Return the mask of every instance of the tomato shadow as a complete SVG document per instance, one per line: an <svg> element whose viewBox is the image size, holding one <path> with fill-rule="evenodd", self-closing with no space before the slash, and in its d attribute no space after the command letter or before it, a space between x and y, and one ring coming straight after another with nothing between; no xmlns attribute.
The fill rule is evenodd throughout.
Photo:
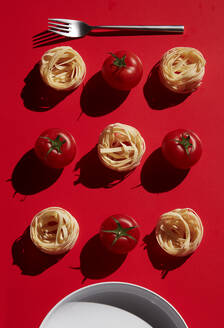
<svg viewBox="0 0 224 328"><path fill-rule="evenodd" d="M39 63L37 63L34 67L29 73L24 80L25 84L23 88L21 93L21 97L26 108L32 111L43 112L50 110L54 107L72 92L75 90L65 91L58 91L51 88L44 83L40 74Z"/></svg>
<svg viewBox="0 0 224 328"><path fill-rule="evenodd" d="M11 181L13 187L15 191L14 195L18 193L26 196L35 194L49 187L56 182L62 173L63 169L53 169L44 165L36 156L33 148L26 153L24 155L19 161L16 165L13 171L12 176L8 181Z"/></svg>
<svg viewBox="0 0 224 328"><path fill-rule="evenodd" d="M102 76L101 71L99 71L89 79L85 85L81 94L80 102L81 108L84 113L89 116L96 117L102 116L112 112L117 108L124 102L128 95L130 91L122 91L114 89L107 84L104 80Z"/></svg>
<svg viewBox="0 0 224 328"><path fill-rule="evenodd" d="M114 254L106 249L102 244L100 240L99 234L94 235L84 246L80 254L80 267L71 267L71 269L80 270L84 278L83 277L82 284L88 279L93 279L95 280L104 278L110 275L116 271L123 263L127 256L126 254Z"/></svg>
<svg viewBox="0 0 224 328"><path fill-rule="evenodd" d="M12 246L12 252L13 264L19 267L21 271L21 274L26 275L35 276L40 274L62 259L66 254L56 255L52 255L46 254L38 250L38 249L33 243L30 237L30 227L28 227L21 236L17 238L14 242Z"/></svg>
<svg viewBox="0 0 224 328"><path fill-rule="evenodd" d="M158 70L159 70L159 63L156 63L150 72L146 82L143 88L143 90L144 96L149 106L150 107L155 110L162 110L171 107L175 106L183 102L190 94L180 94L172 92L161 83Z"/></svg>
<svg viewBox="0 0 224 328"><path fill-rule="evenodd" d="M179 185L185 178L189 172L189 169L185 170L178 169L173 167L164 157L162 154L161 146L153 152L146 160L142 168L141 173L140 180L141 178L141 184L144 188L146 190L151 193L160 193L169 191L173 189Z"/></svg>
<svg viewBox="0 0 224 328"><path fill-rule="evenodd" d="M144 248L147 252L148 257L154 268L160 271L161 271L161 278L164 279L170 271L172 271L178 268L184 264L188 259L191 255L180 257L170 255L163 250L159 245L156 239L155 229L148 235L147 235L143 238Z"/></svg>
<svg viewBox="0 0 224 328"><path fill-rule="evenodd" d="M75 186L81 184L88 188L94 189L95 188L111 188L122 182L124 180L132 173L132 171L128 172L120 172L114 171L104 166L99 159L96 145L92 150L82 157L77 163L75 167L74 171L80 171L77 175L77 179L73 183Z"/></svg>

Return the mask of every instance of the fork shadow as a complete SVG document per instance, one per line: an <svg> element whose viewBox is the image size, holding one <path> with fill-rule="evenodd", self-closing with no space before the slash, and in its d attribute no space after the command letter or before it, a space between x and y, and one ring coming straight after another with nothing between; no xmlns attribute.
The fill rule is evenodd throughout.
<svg viewBox="0 0 224 328"><path fill-rule="evenodd" d="M33 48L37 48L45 46L53 45L58 43L70 41L74 39L75 38L70 38L62 36L52 32L46 30L37 34L32 37Z"/></svg>
<svg viewBox="0 0 224 328"><path fill-rule="evenodd" d="M167 35L183 34L183 32L165 31L153 31L141 30L143 31L137 30L130 30L126 29L128 30L121 30L99 31L90 31L88 35L94 37L107 37L112 36L110 37L117 36L146 36Z"/></svg>
<svg viewBox="0 0 224 328"><path fill-rule="evenodd" d="M148 257L154 268L160 271L161 271L161 278L164 279L170 271L174 270L178 268L184 264L192 254L188 255L189 256L179 257L170 255L163 250L159 245L156 239L155 230L155 229L148 235L147 235L143 238L144 248L147 252Z"/></svg>
<svg viewBox="0 0 224 328"><path fill-rule="evenodd" d="M87 187L92 189L97 188L111 188L117 185L126 179L133 171L127 172L120 172L114 171L104 166L99 159L96 145L92 150L82 157L76 165L74 171L79 171L79 174L76 175L77 179L73 182L74 186L81 184Z"/></svg>
<svg viewBox="0 0 224 328"><path fill-rule="evenodd" d="M32 111L36 111L41 112L48 111L54 107L66 97L71 93L76 90L64 91L58 91L51 88L44 83L40 74L39 61L28 74L24 79L25 85L21 92L21 97L26 108Z"/></svg>
<svg viewBox="0 0 224 328"><path fill-rule="evenodd" d="M176 34L182 34L182 32L173 32L169 31L167 32L163 31L159 32L149 31L145 31L123 30L116 30L104 31L100 30L102 31L90 31L87 36L94 37L101 37L132 36L150 36ZM44 31L39 33L33 36L33 48L36 48L55 44L70 41L74 41L75 39L79 39L83 37L78 37L74 38L70 37L62 36L50 31L46 30Z"/></svg>
<svg viewBox="0 0 224 328"><path fill-rule="evenodd" d="M12 246L12 251L13 265L17 265L21 270L21 274L26 275L35 276L40 274L62 259L66 254L56 255L52 255L46 254L38 250L36 246L33 243L30 237L30 227L27 227L23 234L15 240Z"/></svg>
<svg viewBox="0 0 224 328"><path fill-rule="evenodd" d="M185 94L180 94L172 92L161 83L159 75L159 62L154 65L154 66L150 72L146 82L143 88L143 90L144 96L150 108L154 109L155 110L162 110L167 108L176 106L184 101L190 94L191 93Z"/></svg>

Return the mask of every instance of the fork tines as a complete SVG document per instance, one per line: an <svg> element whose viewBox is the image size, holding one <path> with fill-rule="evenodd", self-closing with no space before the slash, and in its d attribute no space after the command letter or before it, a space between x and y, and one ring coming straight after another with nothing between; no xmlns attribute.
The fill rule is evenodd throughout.
<svg viewBox="0 0 224 328"><path fill-rule="evenodd" d="M68 34L70 30L69 22L68 21L70 20L58 19L48 19L48 31L54 32L58 34L66 36L67 32Z"/></svg>

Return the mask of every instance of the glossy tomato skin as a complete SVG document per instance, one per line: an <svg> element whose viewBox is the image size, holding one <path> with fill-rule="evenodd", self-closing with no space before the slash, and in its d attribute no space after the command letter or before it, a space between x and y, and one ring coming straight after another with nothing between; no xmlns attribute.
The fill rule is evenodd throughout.
<svg viewBox="0 0 224 328"><path fill-rule="evenodd" d="M140 232L139 227L136 221L131 217L127 215L120 214L116 214L109 217L102 223L100 230L100 239L103 245L110 251L116 254L125 254L134 249L138 242L140 236ZM109 231L117 229L118 224L114 221L117 220L123 229L127 229L132 228L126 232L131 236L123 236L117 239L118 240L114 243L116 236L116 233L107 232L105 231Z"/></svg>
<svg viewBox="0 0 224 328"><path fill-rule="evenodd" d="M75 140L71 133L64 129L56 128L51 128L44 131L38 138L35 144L34 150L38 158L46 165L52 168L60 169L63 168L72 162L76 154L76 145ZM51 146L52 148L52 142L49 140L58 140L62 143L60 147L60 151L53 149L50 151Z"/></svg>
<svg viewBox="0 0 224 328"><path fill-rule="evenodd" d="M141 61L139 57L132 52L123 50L122 51L118 51L108 57L104 62L102 68L102 75L105 81L112 87L119 90L124 90L128 91L135 87L140 81L142 77L143 71L143 66ZM117 56L120 59L125 56L124 62L126 66L120 67L115 65L115 58L113 55Z"/></svg>
<svg viewBox="0 0 224 328"><path fill-rule="evenodd" d="M162 142L162 152L165 158L175 167L179 169L190 169L193 165L197 163L201 156L202 152L202 148L201 141L197 134L190 130L184 129L178 129L168 133L165 137ZM183 138L188 140L190 143L189 147L187 147L188 150L185 149L184 145L181 144L181 140L183 140Z"/></svg>

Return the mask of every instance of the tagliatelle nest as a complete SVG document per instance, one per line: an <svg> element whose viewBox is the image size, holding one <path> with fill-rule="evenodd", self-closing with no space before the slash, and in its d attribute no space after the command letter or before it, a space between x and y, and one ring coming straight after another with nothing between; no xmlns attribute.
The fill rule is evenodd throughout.
<svg viewBox="0 0 224 328"><path fill-rule="evenodd" d="M31 239L38 249L40 249L42 252L55 255L64 253L70 250L74 245L78 237L79 233L79 227L78 223L74 217L70 213L63 209L58 207L50 207L43 210L34 216L30 226L30 235Z"/></svg>
<svg viewBox="0 0 224 328"><path fill-rule="evenodd" d="M171 255L178 256L184 256L188 255L192 253L196 250L200 243L202 239L203 235L203 226L201 221L198 215L192 209L187 208L183 209L176 209L167 213L166 213L161 216L156 228L156 238L159 244L164 251Z"/></svg>
<svg viewBox="0 0 224 328"><path fill-rule="evenodd" d="M171 49L164 54L161 60L159 68L159 72L161 81L167 88L174 92L179 93L190 93L197 90L200 85L205 72L205 66L206 62L201 52L196 49L189 47L177 47Z"/></svg>
<svg viewBox="0 0 224 328"><path fill-rule="evenodd" d="M44 82L51 87L57 90L70 90L75 88L79 86L82 82L85 76L86 72L86 66L81 56L72 48L68 46L61 46L48 50L42 57L40 64L40 73Z"/></svg>
<svg viewBox="0 0 224 328"><path fill-rule="evenodd" d="M129 171L139 165L142 157L145 151L145 142L137 129L131 126L119 123L109 125L104 129L100 135L98 145L98 154L100 159L104 165L113 170L122 172L123 171Z"/></svg>

